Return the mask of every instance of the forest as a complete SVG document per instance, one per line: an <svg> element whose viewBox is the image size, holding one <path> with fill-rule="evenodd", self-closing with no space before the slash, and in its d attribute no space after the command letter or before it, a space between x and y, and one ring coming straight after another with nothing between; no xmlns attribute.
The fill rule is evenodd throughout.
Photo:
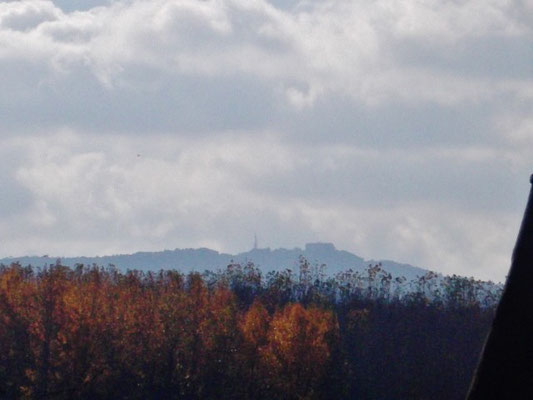
<svg viewBox="0 0 533 400"><path fill-rule="evenodd" d="M393 277L377 265L371 265L362 273L349 270L332 277L325 275L324 266L312 265L302 257L298 269L264 274L253 264L230 264L222 271L184 274L170 270L156 272L120 271L112 266L81 265L71 268L57 264L41 268L13 264L0 266L0 398L5 399L398 399L464 399L501 292L499 285L458 276L442 276L429 272L413 281Z"/></svg>

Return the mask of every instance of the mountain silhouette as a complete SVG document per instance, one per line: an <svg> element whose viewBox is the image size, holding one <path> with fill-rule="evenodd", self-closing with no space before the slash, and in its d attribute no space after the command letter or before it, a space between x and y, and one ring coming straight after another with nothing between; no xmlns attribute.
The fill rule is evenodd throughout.
<svg viewBox="0 0 533 400"><path fill-rule="evenodd" d="M403 276L410 280L425 274L427 270L418 267L389 260L366 260L350 252L336 249L332 243L307 243L304 248L285 249L255 248L249 251L236 254L221 253L207 248L191 249L193 248L168 250L153 252L137 252L133 254L125 254L89 257L82 256L78 257L28 256L18 257L11 257L0 259L0 263L7 265L17 261L22 265L31 265L37 267L53 264L59 259L62 265L73 267L77 264L106 266L113 265L122 270L131 269L137 269L145 271L165 269L175 269L185 273L193 271L202 272L206 270L214 271L225 268L230 263L245 263L252 262L265 273L287 269L297 270L300 262L300 257L305 257L311 265L325 265L324 271L328 276L351 269L355 271L362 271L370 265L380 263L385 270L395 276Z"/></svg>

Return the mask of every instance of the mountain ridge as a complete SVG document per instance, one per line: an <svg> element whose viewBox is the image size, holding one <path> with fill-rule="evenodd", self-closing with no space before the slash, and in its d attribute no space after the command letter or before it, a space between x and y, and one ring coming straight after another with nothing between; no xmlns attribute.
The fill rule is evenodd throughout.
<svg viewBox="0 0 533 400"><path fill-rule="evenodd" d="M428 270L408 264L396 262L391 260L367 260L349 251L336 249L333 243L316 242L306 244L304 249L296 247L292 249L280 248L275 249L265 248L254 248L248 251L235 254L223 253L205 247L155 251L141 251L130 254L120 254L89 257L85 256L69 257L30 256L0 258L0 263L6 265L15 262L40 267L56 263L56 259L60 259L62 265L73 267L78 264L106 266L113 265L120 269L137 269L147 271L165 269L175 269L185 273L193 271L216 270L225 268L229 263L238 263L243 264L251 261L265 273L287 269L297 270L301 255L314 265L325 265L325 274L331 275L351 269L355 271L363 271L367 266L380 263L385 270L395 276L403 276L410 280L425 274Z"/></svg>

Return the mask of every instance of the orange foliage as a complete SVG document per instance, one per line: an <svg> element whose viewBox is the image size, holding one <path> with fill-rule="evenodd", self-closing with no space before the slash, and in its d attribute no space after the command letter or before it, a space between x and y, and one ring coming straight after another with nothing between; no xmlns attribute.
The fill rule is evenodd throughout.
<svg viewBox="0 0 533 400"><path fill-rule="evenodd" d="M313 390L325 379L333 341L338 334L338 324L332 312L313 308L306 309L300 304L290 304L274 314L268 334L268 344L262 353L263 359L271 373L272 383L278 386L283 393L290 393L296 398L314 398L319 395Z"/></svg>
<svg viewBox="0 0 533 400"><path fill-rule="evenodd" d="M186 278L175 272L148 273L132 272L121 274L113 270L80 267L73 270L58 265L36 273L16 265L0 269L0 398L52 398L59 399L82 398L221 398L231 386L234 397L247 398L269 397L273 394L292 393L298 398L313 398L316 393L314 388L323 380L330 357L331 343L336 334L337 323L331 312L313 308L304 309L300 304L288 305L271 316L258 299L247 309L237 300L234 292L220 282L209 289L200 274L191 274Z"/></svg>

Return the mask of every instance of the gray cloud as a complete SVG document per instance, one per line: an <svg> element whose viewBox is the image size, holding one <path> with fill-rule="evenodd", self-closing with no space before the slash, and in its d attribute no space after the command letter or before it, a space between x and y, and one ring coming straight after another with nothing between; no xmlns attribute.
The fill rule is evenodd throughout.
<svg viewBox="0 0 533 400"><path fill-rule="evenodd" d="M191 246L210 246L231 252L247 249L256 230L265 245L291 247L312 240L330 240L365 257L389 258L451 272L503 279L527 191L533 127L530 111L533 106L533 31L530 23L533 7L530 1L414 2L410 0L376 2L227 0L223 1L163 0L54 2L43 0L0 2L0 140L4 165L0 178L5 195L0 199L0 227L5 255L37 253L64 254L93 254Z"/></svg>

